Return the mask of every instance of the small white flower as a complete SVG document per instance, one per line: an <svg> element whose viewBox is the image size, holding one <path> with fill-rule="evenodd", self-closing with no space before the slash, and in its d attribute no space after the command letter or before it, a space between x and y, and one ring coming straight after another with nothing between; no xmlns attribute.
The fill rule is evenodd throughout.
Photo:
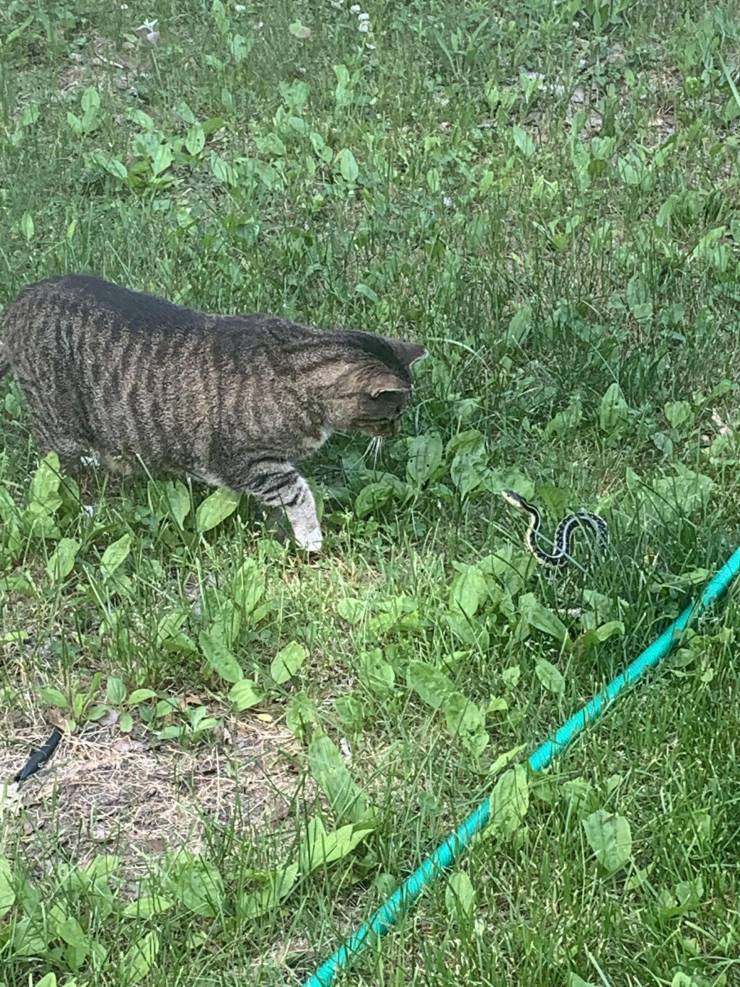
<svg viewBox="0 0 740 987"><path fill-rule="evenodd" d="M146 38L149 43L155 45L158 43L160 35L158 31L154 31L147 33Z"/></svg>
<svg viewBox="0 0 740 987"><path fill-rule="evenodd" d="M451 196L445 195L442 200L445 207L450 208L453 206L453 200Z"/></svg>
<svg viewBox="0 0 740 987"><path fill-rule="evenodd" d="M361 10L361 6L357 4L353 4L350 8L350 12L354 14L359 14Z"/></svg>
<svg viewBox="0 0 740 987"><path fill-rule="evenodd" d="M363 33L369 33L370 29L370 25L369 21L360 21L358 25L358 30Z"/></svg>
<svg viewBox="0 0 740 987"><path fill-rule="evenodd" d="M234 8L235 12L240 14L245 12L247 9L246 5L240 4L235 4Z"/></svg>
<svg viewBox="0 0 740 987"><path fill-rule="evenodd" d="M358 19L360 22L365 21L369 21L370 18L368 13L364 12L362 12L358 14Z"/></svg>
<svg viewBox="0 0 740 987"><path fill-rule="evenodd" d="M119 9L123 11L125 11L129 9L128 6L129 5L125 3L121 3Z"/></svg>

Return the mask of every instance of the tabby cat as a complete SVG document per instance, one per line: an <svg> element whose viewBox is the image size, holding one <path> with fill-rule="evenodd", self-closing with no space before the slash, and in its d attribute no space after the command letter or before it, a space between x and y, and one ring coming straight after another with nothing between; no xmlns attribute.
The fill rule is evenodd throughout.
<svg viewBox="0 0 740 987"><path fill-rule="evenodd" d="M83 274L50 278L25 288L5 312L0 339L0 375L12 368L30 409L34 434L42 453L54 450L64 459L97 458L110 468L127 472L138 463L151 472L175 470L211 484L254 495L266 505L284 508L298 545L308 551L320 551L322 535L310 488L293 463L318 449L333 431L358 430L377 437L396 434L412 390L410 367L427 352L422 346L357 331L322 331L269 315L238 316L202 313Z"/></svg>

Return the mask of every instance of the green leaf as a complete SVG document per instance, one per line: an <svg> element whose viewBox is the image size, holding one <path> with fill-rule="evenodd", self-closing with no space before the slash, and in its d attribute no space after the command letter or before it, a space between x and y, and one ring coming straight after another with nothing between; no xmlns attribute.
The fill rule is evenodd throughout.
<svg viewBox="0 0 740 987"><path fill-rule="evenodd" d="M240 495L226 488L219 488L201 502L197 509L195 518L196 530L200 533L204 533L214 528L231 515L236 509L240 499Z"/></svg>
<svg viewBox="0 0 740 987"><path fill-rule="evenodd" d="M484 451L463 449L456 454L450 466L450 476L460 496L463 500L484 483L487 473Z"/></svg>
<svg viewBox="0 0 740 987"><path fill-rule="evenodd" d="M58 494L61 481L60 462L56 453L49 453L40 463L31 482L29 490L29 507L38 510L51 514L55 513L61 505L62 501Z"/></svg>
<svg viewBox="0 0 740 987"><path fill-rule="evenodd" d="M571 971L568 978L567 987L596 987L596 985L591 982L583 980L580 976L572 972Z"/></svg>
<svg viewBox="0 0 740 987"><path fill-rule="evenodd" d="M132 538L131 534L127 533L106 548L101 559L100 567L103 578L110 578L129 556L131 549Z"/></svg>
<svg viewBox="0 0 740 987"><path fill-rule="evenodd" d="M188 618L188 614L182 611L164 614L157 624L156 637L156 648L171 653L178 653L193 654L197 652L197 648L191 639L180 629Z"/></svg>
<svg viewBox="0 0 740 987"><path fill-rule="evenodd" d="M599 411L599 422L601 430L610 436L622 430L629 420L629 408L618 383L614 381L608 388L601 401Z"/></svg>
<svg viewBox="0 0 740 987"><path fill-rule="evenodd" d="M40 697L44 703L63 709L67 708L68 704L68 699L57 689L53 687L42 687L40 690Z"/></svg>
<svg viewBox="0 0 740 987"><path fill-rule="evenodd" d="M366 485L359 492L355 500L354 508L356 516L361 519L374 514L392 498L394 493L393 487L387 481L378 481Z"/></svg>
<svg viewBox="0 0 740 987"><path fill-rule="evenodd" d="M490 635L487 628L483 622L470 620L460 612L446 614L446 622L450 630L457 639L467 646L480 648L483 652L487 650L490 644Z"/></svg>
<svg viewBox="0 0 740 987"><path fill-rule="evenodd" d="M201 649L211 668L221 677L230 683L238 683L243 677L243 672L237 660L227 647L224 639L223 628L218 624L214 624L210 631L201 631L198 638Z"/></svg>
<svg viewBox="0 0 740 987"><path fill-rule="evenodd" d="M622 816L610 813L603 809L598 809L582 821L588 843L594 852L599 863L610 873L617 871L630 860L632 849L631 829L628 820Z"/></svg>
<svg viewBox="0 0 740 987"><path fill-rule="evenodd" d="M169 481L162 484L162 490L165 502L170 513L177 525L179 529L183 528L185 519L189 513L191 508L191 502L189 490L185 484L180 481Z"/></svg>
<svg viewBox="0 0 740 987"><path fill-rule="evenodd" d="M562 695L565 688L565 681L562 675L555 665L543 658L538 658L535 667L535 674L542 684L544 688L551 692Z"/></svg>
<svg viewBox="0 0 740 987"><path fill-rule="evenodd" d="M577 811L582 811L586 809L591 805L595 795L594 789L591 783L580 777L562 783L561 787L563 794L571 806Z"/></svg>
<svg viewBox="0 0 740 987"><path fill-rule="evenodd" d="M171 891L189 910L203 917L213 918L221 912L225 894L222 876L214 864L202 857L189 854L178 859L177 871Z"/></svg>
<svg viewBox="0 0 740 987"><path fill-rule="evenodd" d="M374 304L380 300L376 292L371 289L368 285L362 282L358 282L355 287L355 292L367 298Z"/></svg>
<svg viewBox="0 0 740 987"><path fill-rule="evenodd" d="M173 907L173 901L165 897L158 894L152 894L150 895L145 895L129 903L123 910L121 914L126 918L135 918L140 919L149 918L155 915L159 915Z"/></svg>
<svg viewBox="0 0 740 987"><path fill-rule="evenodd" d="M529 808L529 789L526 766L521 764L507 770L501 775L494 788L491 797L490 817L492 830L498 834L505 837L513 833L521 824Z"/></svg>
<svg viewBox="0 0 740 987"><path fill-rule="evenodd" d="M612 620L600 625L593 630L594 635L599 643L603 643L611 637L624 635L625 631L625 627L623 622L618 620Z"/></svg>
<svg viewBox="0 0 740 987"><path fill-rule="evenodd" d="M270 674L276 684L284 684L294 675L303 664L307 656L307 651L298 641L292 641L279 651L271 663Z"/></svg>
<svg viewBox="0 0 740 987"><path fill-rule="evenodd" d="M359 176L359 168L353 152L348 148L342 148L337 155L335 161L343 178L350 184L354 184Z"/></svg>
<svg viewBox="0 0 740 987"><path fill-rule="evenodd" d="M161 143L157 148L153 157L151 165L154 176L158 176L167 170L173 162L173 154L172 149L168 143Z"/></svg>
<svg viewBox="0 0 740 987"><path fill-rule="evenodd" d="M348 623L353 624L358 624L367 611L367 604L363 600L352 598L344 598L337 601L337 611L340 617Z"/></svg>
<svg viewBox="0 0 740 987"><path fill-rule="evenodd" d="M522 595L519 601L519 606L522 617L529 625L551 636L561 643L565 643L568 639L567 628L555 613L542 605L532 593Z"/></svg>
<svg viewBox="0 0 740 987"><path fill-rule="evenodd" d="M532 307L528 304L522 304L511 318L505 336L505 342L511 346L519 346L525 341L529 334L532 326Z"/></svg>
<svg viewBox="0 0 740 987"><path fill-rule="evenodd" d="M477 612L481 604L488 597L488 586L486 578L475 565L468 565L462 572L458 573L453 582L451 589L449 607L452 613L461 613L468 618L472 618Z"/></svg>
<svg viewBox="0 0 740 987"><path fill-rule="evenodd" d="M200 123L195 123L189 129L185 139L185 147L189 154L194 157L201 153L205 145L205 133Z"/></svg>
<svg viewBox="0 0 740 987"><path fill-rule="evenodd" d="M107 681L106 690L106 701L113 705L120 705L126 700L127 691L122 679L116 676L109 676Z"/></svg>
<svg viewBox="0 0 740 987"><path fill-rule="evenodd" d="M676 401L672 402L667 402L664 406L664 413L670 425L679 432L686 425L692 425L695 417L692 405L687 401Z"/></svg>
<svg viewBox="0 0 740 987"><path fill-rule="evenodd" d="M460 692L452 692L446 699L443 708L446 715L447 727L450 733L459 738L464 747L477 757L482 753L489 741L489 737L485 729L485 717L479 707Z"/></svg>
<svg viewBox="0 0 740 987"><path fill-rule="evenodd" d="M122 962L123 983L128 987L133 987L145 978L149 973L154 963L160 947L159 934L155 931L151 931L133 943L124 956Z"/></svg>
<svg viewBox="0 0 740 987"><path fill-rule="evenodd" d="M88 113L93 110L97 110L100 106L100 95L94 87L87 87L83 92L81 98L81 107L84 113Z"/></svg>
<svg viewBox="0 0 740 987"><path fill-rule="evenodd" d="M21 231L26 240L29 241L33 239L35 232L35 227L33 218L30 212L24 212L20 223Z"/></svg>
<svg viewBox="0 0 740 987"><path fill-rule="evenodd" d="M637 322L646 322L653 318L653 307L650 289L645 280L638 274L634 274L628 283L627 290L627 301L633 316Z"/></svg>
<svg viewBox="0 0 740 987"><path fill-rule="evenodd" d="M580 399L573 399L569 404L566 409L557 413L550 421L545 428L545 437L550 438L554 435L565 438L571 436L576 430L582 418L582 405Z"/></svg>
<svg viewBox="0 0 740 987"><path fill-rule="evenodd" d="M301 40L307 40L311 35L311 29L302 24L300 20L296 20L289 25L289 32L295 37Z"/></svg>
<svg viewBox="0 0 740 987"><path fill-rule="evenodd" d="M535 146L534 142L526 130L517 124L512 127L512 134L514 142L516 146L526 158L533 157L535 150Z"/></svg>
<svg viewBox="0 0 740 987"><path fill-rule="evenodd" d="M591 653L603 642L614 636L622 636L625 632L625 628L622 621L612 620L591 629L580 635L575 642L575 648L578 653Z"/></svg>
<svg viewBox="0 0 740 987"><path fill-rule="evenodd" d="M43 929L39 927L39 923L29 918L22 918L16 923L12 936L12 948L14 957L38 957L46 954L48 949L47 939Z"/></svg>
<svg viewBox="0 0 740 987"><path fill-rule="evenodd" d="M128 177L128 170L125 164L118 159L100 150L97 150L91 154L91 160L115 178L125 181Z"/></svg>
<svg viewBox="0 0 740 987"><path fill-rule="evenodd" d="M353 780L341 754L330 738L321 733L313 738L309 746L308 756L309 772L326 796L335 819L339 822L345 821L360 822L367 820L369 814L367 798L362 790Z"/></svg>
<svg viewBox="0 0 740 987"><path fill-rule="evenodd" d="M299 872L298 863L279 868L260 876L266 886L255 892L239 897L238 913L241 918L248 919L257 918L273 910L292 890L295 885Z"/></svg>
<svg viewBox="0 0 740 987"><path fill-rule="evenodd" d="M253 680L242 678L233 685L229 692L229 700L238 712L242 712L260 704L265 699L264 694Z"/></svg>
<svg viewBox="0 0 740 987"><path fill-rule="evenodd" d="M47 572L53 583L61 583L73 569L76 558L81 546L80 542L73 538L63 537L58 543L54 552L47 563Z"/></svg>
<svg viewBox="0 0 740 987"><path fill-rule="evenodd" d="M705 509L716 485L714 481L707 475L695 472L680 463L675 463L672 474L659 476L653 479L648 490L643 487L639 488L639 495L643 502L643 506L649 516L661 521L669 520L674 521L676 517L689 517L693 512Z"/></svg>
<svg viewBox="0 0 740 987"><path fill-rule="evenodd" d="M209 161L210 169L216 180L226 185L235 186L238 181L238 175L233 165L229 162L214 152L210 152Z"/></svg>
<svg viewBox="0 0 740 987"><path fill-rule="evenodd" d="M241 565L235 574L232 585L232 593L233 599L244 615L252 614L265 593L266 586L264 569L253 559L246 559Z"/></svg>
<svg viewBox="0 0 740 987"><path fill-rule="evenodd" d="M449 876L445 893L445 904L450 919L457 922L470 922L474 915L476 894L467 872L459 871Z"/></svg>
<svg viewBox="0 0 740 987"><path fill-rule="evenodd" d="M512 665L502 670L501 675L503 683L509 688L512 689L516 688L520 680L521 674L521 669L519 665Z"/></svg>
<svg viewBox="0 0 740 987"><path fill-rule="evenodd" d="M520 754L527 749L528 744L522 744L501 753L495 760L488 770L489 776L494 775L508 766L508 764Z"/></svg>
<svg viewBox="0 0 740 987"><path fill-rule="evenodd" d="M8 913L13 905L16 897L14 887L13 874L9 863L5 857L0 856L0 919Z"/></svg>
<svg viewBox="0 0 740 987"><path fill-rule="evenodd" d="M360 654L360 679L366 687L372 691L383 693L392 691L395 683L395 672L391 664L384 659L382 649L374 649Z"/></svg>
<svg viewBox="0 0 740 987"><path fill-rule="evenodd" d="M57 929L57 934L66 944L85 951L89 950L90 943L79 922L73 916L67 916L59 925Z"/></svg>
<svg viewBox="0 0 740 987"><path fill-rule="evenodd" d="M306 692L302 691L294 695L290 700L286 709L285 723L288 728L298 740L305 742L315 727L319 726L319 718L315 705Z"/></svg>
<svg viewBox="0 0 740 987"><path fill-rule="evenodd" d="M409 456L406 468L406 473L409 481L420 487L426 483L438 468L442 460L443 446L441 437L434 433L414 437L409 443Z"/></svg>
<svg viewBox="0 0 740 987"><path fill-rule="evenodd" d="M57 987L57 979L54 972L49 972L36 982L35 987ZM70 987L70 982L66 981L65 987Z"/></svg>
<svg viewBox="0 0 740 987"><path fill-rule="evenodd" d="M139 688L132 691L126 700L126 704L130 706L135 706L152 699L156 698L157 694L155 691L147 688Z"/></svg>
<svg viewBox="0 0 740 987"><path fill-rule="evenodd" d="M448 697L456 691L452 681L442 672L430 664L417 660L413 660L408 663L407 674L407 681L408 687L415 691L425 703L435 709L439 709L443 707Z"/></svg>
<svg viewBox="0 0 740 987"><path fill-rule="evenodd" d="M341 859L349 854L373 831L371 827L348 824L334 831L327 833L320 818L316 817L308 822L306 837L300 847L299 858L301 872L305 875L321 866Z"/></svg>

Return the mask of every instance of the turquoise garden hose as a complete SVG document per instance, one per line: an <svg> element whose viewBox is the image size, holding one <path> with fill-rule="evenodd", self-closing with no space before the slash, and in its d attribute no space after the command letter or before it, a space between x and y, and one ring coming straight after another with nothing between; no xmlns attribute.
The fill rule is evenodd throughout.
<svg viewBox="0 0 740 987"><path fill-rule="evenodd" d="M371 917L304 983L304 987L330 987L339 973L376 937L382 936L389 931L403 910L418 897L427 885L458 858L472 841L489 823L491 815L491 801L489 796L401 885ZM667 654L694 617L700 613L724 592L740 571L740 548L737 548L729 559L708 583L700 599L684 610L676 620L619 675L572 716L547 740L530 755L528 765L534 772L542 771L593 721L597 719L605 709L623 690L635 683Z"/></svg>

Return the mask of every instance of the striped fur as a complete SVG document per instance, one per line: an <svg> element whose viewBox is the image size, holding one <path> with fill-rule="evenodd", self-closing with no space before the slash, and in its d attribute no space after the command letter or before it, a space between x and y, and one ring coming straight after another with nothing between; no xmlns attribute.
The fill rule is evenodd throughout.
<svg viewBox="0 0 740 987"><path fill-rule="evenodd" d="M0 336L0 371L12 369L29 405L35 437L42 453L53 450L67 460L95 456L112 469L128 471L142 463L150 472L174 471L188 473L208 483L255 495L265 504L284 508L298 544L309 551L320 550L322 538L310 489L293 463L317 450L333 431L360 430L374 436L397 434L401 414L412 393L410 366L426 353L422 346L353 331L324 332L269 315L235 316L201 313L85 275L51 278L27 287L6 311Z"/></svg>

